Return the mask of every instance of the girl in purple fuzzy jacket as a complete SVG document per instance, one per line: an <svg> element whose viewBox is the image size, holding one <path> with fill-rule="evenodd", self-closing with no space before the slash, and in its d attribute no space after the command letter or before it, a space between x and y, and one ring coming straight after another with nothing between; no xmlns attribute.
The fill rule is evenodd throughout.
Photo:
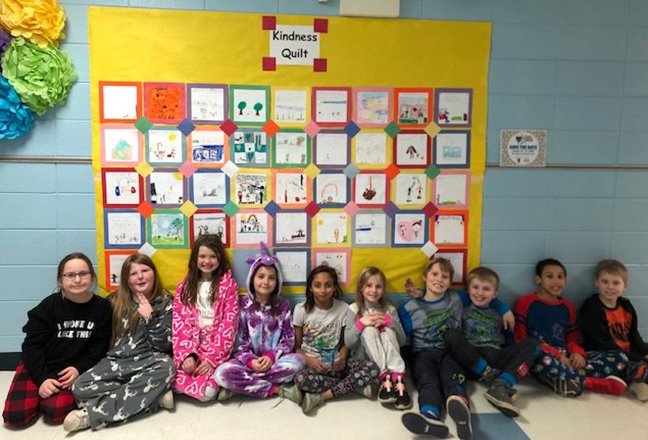
<svg viewBox="0 0 648 440"><path fill-rule="evenodd" d="M225 400L235 393L261 398L277 395L301 403L301 394L297 388L288 384L305 365L302 356L294 353L294 332L289 301L280 296L282 284L282 276L278 259L270 254L262 242L261 253L257 258L247 260L251 265L246 284L248 294L240 298L240 320L236 348L232 359L219 366L215 373L215 378L221 389L218 395L218 400Z"/></svg>

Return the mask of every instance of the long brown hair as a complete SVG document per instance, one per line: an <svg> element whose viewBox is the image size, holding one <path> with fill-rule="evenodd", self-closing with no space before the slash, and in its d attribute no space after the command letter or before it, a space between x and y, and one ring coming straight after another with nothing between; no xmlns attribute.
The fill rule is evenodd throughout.
<svg viewBox="0 0 648 440"><path fill-rule="evenodd" d="M133 264L140 264L145 265L151 268L154 274L154 281L152 290L147 299L152 303L157 299L165 296L165 292L159 278L158 272L152 259L146 255L137 253L129 256L124 262L121 269L120 280L120 286L118 290L112 293L109 297L113 309L111 347L113 347L116 341L121 337L125 330L121 320L126 319L128 323L127 327L130 332L134 332L139 320L139 314L136 307L133 306L133 298L129 283L130 270Z"/></svg>
<svg viewBox="0 0 648 440"><path fill-rule="evenodd" d="M358 308L356 315L357 318L361 318L365 303L365 299L362 292L370 277L377 275L380 277L383 284L383 294L378 302L383 310L387 309L388 302L386 298L386 276L379 268L372 266L364 268L360 275L357 283L356 296L355 302Z"/></svg>
<svg viewBox="0 0 648 440"><path fill-rule="evenodd" d="M212 274L212 279L210 289L210 304L214 303L218 291L218 287L222 276L231 268L222 242L218 235L208 234L200 236L193 244L188 267L188 272L186 276L181 294L181 300L184 305L195 305L197 301L198 289L198 284L201 278L202 274L198 266L197 261L200 247L203 246L208 248L216 254L219 263L217 268Z"/></svg>

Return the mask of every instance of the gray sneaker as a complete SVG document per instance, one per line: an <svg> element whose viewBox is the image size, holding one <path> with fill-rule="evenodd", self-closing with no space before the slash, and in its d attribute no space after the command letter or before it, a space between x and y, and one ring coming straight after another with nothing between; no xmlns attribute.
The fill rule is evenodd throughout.
<svg viewBox="0 0 648 440"><path fill-rule="evenodd" d="M86 408L83 409L73 410L68 413L64 420L63 426L64 430L68 432L72 432L86 429L90 427L89 417Z"/></svg>
<svg viewBox="0 0 648 440"><path fill-rule="evenodd" d="M319 406L323 404L324 401L320 393L305 393L302 404L302 410L303 414L308 414L314 409Z"/></svg>
<svg viewBox="0 0 648 440"><path fill-rule="evenodd" d="M169 390L159 398L158 402L160 407L164 409L171 410L173 410L174 406L174 396L172 391L170 390Z"/></svg>
<svg viewBox="0 0 648 440"><path fill-rule="evenodd" d="M278 394L281 398L284 398L292 401L300 405L302 404L304 398L303 394L296 385L292 384L282 384L279 389Z"/></svg>
<svg viewBox="0 0 648 440"><path fill-rule="evenodd" d="M520 413L519 409L513 404L510 391L511 387L506 382L499 380L495 380L491 385L487 392L484 395L485 399L489 402L505 415L509 417L518 417Z"/></svg>

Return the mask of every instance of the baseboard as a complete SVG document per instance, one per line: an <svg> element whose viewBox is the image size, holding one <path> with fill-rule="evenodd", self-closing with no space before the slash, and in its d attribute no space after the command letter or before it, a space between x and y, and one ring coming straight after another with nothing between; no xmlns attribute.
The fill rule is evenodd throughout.
<svg viewBox="0 0 648 440"><path fill-rule="evenodd" d="M8 353L0 353L0 371L11 371L15 370L17 366L20 361L21 353L19 352L10 352Z"/></svg>

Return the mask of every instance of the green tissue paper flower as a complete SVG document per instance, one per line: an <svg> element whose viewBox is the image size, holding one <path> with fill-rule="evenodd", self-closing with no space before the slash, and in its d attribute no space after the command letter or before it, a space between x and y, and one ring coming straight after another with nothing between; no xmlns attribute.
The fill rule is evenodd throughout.
<svg viewBox="0 0 648 440"><path fill-rule="evenodd" d="M67 54L52 46L40 47L22 38L14 38L2 59L2 73L9 81L19 95L22 101L30 107L37 115L42 115L47 111L48 107L63 103L69 95L72 85L76 81L77 76L73 66Z"/></svg>

